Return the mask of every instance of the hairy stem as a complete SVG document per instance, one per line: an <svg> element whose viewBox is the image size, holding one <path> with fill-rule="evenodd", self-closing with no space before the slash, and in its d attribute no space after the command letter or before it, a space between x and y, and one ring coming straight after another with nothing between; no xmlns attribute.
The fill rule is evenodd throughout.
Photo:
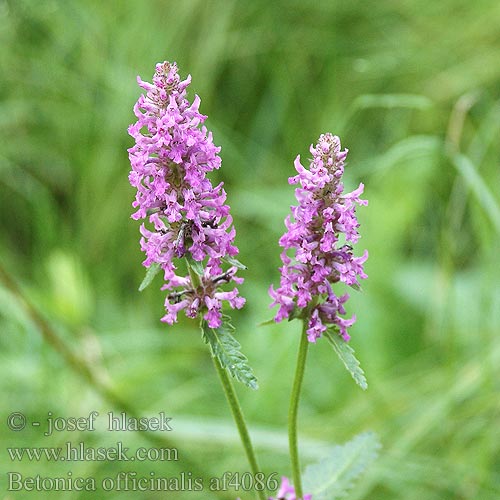
<svg viewBox="0 0 500 500"><path fill-rule="evenodd" d="M233 385L227 372L221 365L217 358L213 358L214 364L222 384L223 388L240 436L253 475L255 476L260 470L252 444L243 413ZM264 491L256 491L257 498L261 500L267 500Z"/></svg>
<svg viewBox="0 0 500 500"><path fill-rule="evenodd" d="M288 419L289 446L292 469L293 484L295 488L297 499L302 499L303 495L302 490L300 463L298 451L297 428L297 419L300 396L304 373L309 341L308 342L306 332L308 321L304 319L300 342L294 381L291 395Z"/></svg>

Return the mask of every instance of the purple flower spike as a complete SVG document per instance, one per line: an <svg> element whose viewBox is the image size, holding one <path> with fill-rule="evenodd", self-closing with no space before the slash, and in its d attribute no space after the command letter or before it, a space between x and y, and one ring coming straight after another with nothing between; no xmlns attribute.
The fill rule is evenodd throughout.
<svg viewBox="0 0 500 500"><path fill-rule="evenodd" d="M227 300L231 307L241 307L244 301L241 297L235 298L237 291L223 293L217 286L231 281L240 282L232 268L224 274L222 268L223 259L234 257L239 252L234 243L235 232L222 183L213 187L206 174L221 166L220 148L214 145L211 133L202 125L207 117L199 113L200 99L197 95L191 104L186 96L191 77L181 80L175 63L164 62L157 64L152 84L138 79L138 83L147 93L140 96L133 110L138 120L128 128L129 133L135 140L135 145L128 150L132 168L129 177L130 184L137 189L132 219L148 219L141 227L141 248L146 256L143 264L146 268L156 263L162 268L166 283L163 289L177 290L168 296L176 299L166 299L167 315L162 319L169 323L175 322L177 310L185 309L188 316L195 316L199 311L207 314L206 318L211 325L220 324L221 312L221 300ZM189 278L179 278L176 274L175 259L186 257L199 262L206 261L205 276L200 277L201 285L194 291ZM178 286L185 286L185 291L178 291Z"/></svg>
<svg viewBox="0 0 500 500"><path fill-rule="evenodd" d="M341 318L346 312L343 306L349 297L348 293L337 298L332 288L333 283L342 282L353 287L359 287L359 279L367 278L362 266L369 256L366 249L361 257L354 257L352 245L359 240L358 223L355 212L356 205L368 205L367 201L359 198L363 191L363 183L352 193L344 193L342 178L347 150L341 150L340 138L329 133L320 136L317 145L310 148L312 158L308 170L301 164L299 155L294 162L298 175L290 178L288 183L301 185L294 192L299 205L291 207L291 214L284 220L287 230L278 243L283 247L280 287L275 290L272 285L269 291L273 301L272 306L280 306L275 318L278 323L286 318L291 319L298 309L309 308L307 335L310 342L315 342L330 325L334 325L346 342L350 338L346 330L355 322L355 315L350 319ZM295 253L292 257L288 255L289 250Z"/></svg>

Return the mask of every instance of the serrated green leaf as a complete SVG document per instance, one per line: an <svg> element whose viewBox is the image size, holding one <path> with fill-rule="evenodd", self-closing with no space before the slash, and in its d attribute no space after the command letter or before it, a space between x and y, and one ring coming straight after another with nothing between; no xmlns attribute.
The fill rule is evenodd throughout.
<svg viewBox="0 0 500 500"><path fill-rule="evenodd" d="M197 261L192 257L190 253L186 252L185 256L187 260L188 264L195 273L199 276L203 276L204 272L204 266L202 261Z"/></svg>
<svg viewBox="0 0 500 500"><path fill-rule="evenodd" d="M355 356L354 351L350 345L339 337L339 336L333 329L329 329L324 332L324 335L330 343L338 356L357 384L365 391L368 387L366 378L364 372L361 367L359 362Z"/></svg>
<svg viewBox="0 0 500 500"><path fill-rule="evenodd" d="M344 445L335 446L327 456L315 464L307 466L303 475L303 491L310 494L314 500L333 500L344 497L348 490L352 488L354 480L362 474L367 467L378 455L378 451L381 446L376 434L369 432L358 435Z"/></svg>
<svg viewBox="0 0 500 500"><path fill-rule="evenodd" d="M138 290L143 291L146 287L150 285L156 275L157 275L161 268L159 263L154 263L147 269L146 274Z"/></svg>
<svg viewBox="0 0 500 500"><path fill-rule="evenodd" d="M231 256L227 256L223 258L223 261L227 262L227 263L240 269L246 270L248 268L245 265L235 258Z"/></svg>
<svg viewBox="0 0 500 500"><path fill-rule="evenodd" d="M222 367L226 369L231 375L231 376L254 390L258 389L257 379L254 375L246 357L240 351L241 346L237 340L233 336L234 327L229 322L229 318L224 315L222 325L217 328L213 328L209 327L206 321L202 319L201 326L203 339L210 347L213 356L218 359Z"/></svg>

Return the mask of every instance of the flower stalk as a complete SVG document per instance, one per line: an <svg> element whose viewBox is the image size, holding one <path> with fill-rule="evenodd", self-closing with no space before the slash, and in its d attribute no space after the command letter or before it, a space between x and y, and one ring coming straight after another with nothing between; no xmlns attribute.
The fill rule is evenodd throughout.
<svg viewBox="0 0 500 500"><path fill-rule="evenodd" d="M308 322L304 319L300 341L294 380L291 395L288 417L288 425L289 447L292 470L292 477L296 495L298 499L303 499L300 463L298 447L297 425L299 404L304 375L309 343L306 332Z"/></svg>
<svg viewBox="0 0 500 500"><path fill-rule="evenodd" d="M214 145L211 133L202 125L206 117L199 112L200 99L197 95L192 103L187 99L187 89L191 79L180 80L176 64L165 62L157 64L152 84L138 78L138 85L147 92L140 96L134 108L137 122L129 127L128 132L135 140L135 145L128 150L131 166L129 181L137 190L132 218L146 220L141 226L141 247L146 256L143 265L153 271L144 286L150 283L154 274L162 269L165 282L161 290L169 290L165 302L166 313L161 320L171 325L176 322L178 313L184 310L187 317L200 320L203 338L210 344L213 360L232 413L253 474L258 474L259 468L243 413L228 372L251 388L257 388L257 382L245 358L238 350L239 344L232 336L232 327L227 316L222 314L222 305L226 301L232 309L242 308L246 300L239 295L238 287L227 290L226 285L243 283L243 279L236 276L238 269L245 267L235 259L239 249L234 245L235 232L222 183L214 187L206 174L221 166L220 147ZM186 275L178 275L178 265L183 258L186 266ZM256 491L257 498L265 500L264 491Z"/></svg>
<svg viewBox="0 0 500 500"><path fill-rule="evenodd" d="M213 358L214 366L219 377L227 400L229 405L241 439L253 476L255 477L257 473L261 472L253 447L246 423L246 421L233 385L231 380L228 375L226 370L222 367L218 359ZM264 492L256 490L256 495L259 500L266 500Z"/></svg>
<svg viewBox="0 0 500 500"><path fill-rule="evenodd" d="M353 253L353 246L359 239L356 205L366 205L367 201L360 198L364 188L363 183L351 193L345 193L342 179L347 151L341 149L340 138L329 133L320 136L316 145L309 147L312 157L307 168L303 166L298 155L295 161L296 176L289 178L289 183L298 185L295 191L297 205L291 207L291 214L285 218L286 231L278 242L283 249L281 256L282 263L280 285L276 290L271 284L269 293L273 300L272 306L279 305L274 321L302 319L303 324L289 409L288 424L289 446L293 480L293 499L308 499L311 495L303 495L297 431L298 410L309 343L314 343L323 335L330 339L332 334L346 342L350 339L347 329L355 322L355 317L345 318L346 311L344 305L349 298L349 294L337 295L332 286L340 282L355 289L360 290L359 280L367 278L363 266L368 257L367 251L357 258Z"/></svg>

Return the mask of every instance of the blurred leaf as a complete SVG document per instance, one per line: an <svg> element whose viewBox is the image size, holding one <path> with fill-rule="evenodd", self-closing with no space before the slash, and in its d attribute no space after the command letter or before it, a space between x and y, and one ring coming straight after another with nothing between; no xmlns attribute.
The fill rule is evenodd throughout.
<svg viewBox="0 0 500 500"><path fill-rule="evenodd" d="M303 491L312 494L313 500L332 500L346 496L348 490L352 488L354 480L363 473L367 467L378 455L378 450L381 446L377 436L371 432L361 434L342 446L335 446L327 456L317 463L306 467L303 477Z"/></svg>
<svg viewBox="0 0 500 500"><path fill-rule="evenodd" d="M160 267L159 263L152 263L148 269L147 269L145 277L142 282L138 290L142 291L151 284L156 275L158 274L161 268Z"/></svg>
<svg viewBox="0 0 500 500"><path fill-rule="evenodd" d="M247 358L239 351L241 347L238 341L233 337L234 328L229 322L229 317L224 315L222 325L217 328L211 328L205 320L202 320L201 325L203 339L210 347L213 356L217 358L223 368L227 369L231 376L254 390L258 389L257 380L247 362Z"/></svg>
<svg viewBox="0 0 500 500"><path fill-rule="evenodd" d="M354 355L354 351L347 342L340 338L338 334L332 329L328 329L323 334L330 343L338 356L357 384L364 390L366 390L368 386L364 372L360 366L360 363Z"/></svg>

